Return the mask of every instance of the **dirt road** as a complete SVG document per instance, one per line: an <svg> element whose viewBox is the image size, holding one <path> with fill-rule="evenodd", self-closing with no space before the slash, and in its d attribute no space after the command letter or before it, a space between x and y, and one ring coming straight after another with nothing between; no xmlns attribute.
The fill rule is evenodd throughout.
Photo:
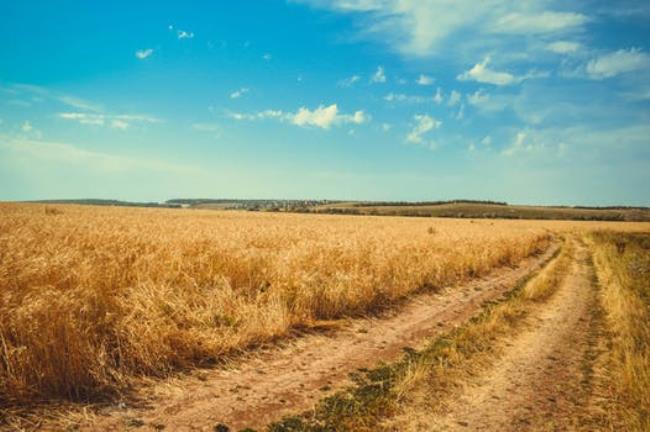
<svg viewBox="0 0 650 432"><path fill-rule="evenodd" d="M487 277L461 286L447 288L437 293L420 295L390 314L379 318L352 320L341 329L327 334L315 334L297 338L281 347L255 353L234 363L230 367L202 371L194 376L175 379L141 391L146 407L125 406L110 408L87 424L82 424L82 430L122 430L127 426L180 431L212 431L215 424L224 423L234 430L246 427L259 428L290 413L296 413L311 408L320 398L349 383L348 374L362 368L374 367L380 361L390 362L399 358L404 347L418 348L426 339L464 322L480 311L482 304L500 297L529 274L539 269L553 254L558 247L554 246L541 256L527 259L514 269L499 269Z"/></svg>
<svg viewBox="0 0 650 432"><path fill-rule="evenodd" d="M584 245L576 243L575 258L570 272L551 299L541 304L532 312L526 329L507 342L503 355L494 361L494 366L466 384L461 394L443 405L444 415L433 415L429 411L417 423L416 430L469 431L517 431L528 430L559 431L580 429L580 415L588 392L585 385L589 371L586 358L589 348L591 315L595 292L593 285L593 269L589 261L589 252Z"/></svg>

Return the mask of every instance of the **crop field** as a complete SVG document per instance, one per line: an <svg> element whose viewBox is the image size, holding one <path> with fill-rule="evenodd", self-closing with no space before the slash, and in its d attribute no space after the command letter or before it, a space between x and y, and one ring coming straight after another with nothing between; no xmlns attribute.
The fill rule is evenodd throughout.
<svg viewBox="0 0 650 432"><path fill-rule="evenodd" d="M634 231L647 229L647 225L618 223L448 219L293 214L200 210L155 209L4 203L0 208L0 406L13 407L47 401L102 401L121 394L140 377L165 377L175 372L211 365L268 342L343 319L374 315L417 293L432 292L482 277L499 268L510 268L549 249L561 233L584 232L600 227Z"/></svg>

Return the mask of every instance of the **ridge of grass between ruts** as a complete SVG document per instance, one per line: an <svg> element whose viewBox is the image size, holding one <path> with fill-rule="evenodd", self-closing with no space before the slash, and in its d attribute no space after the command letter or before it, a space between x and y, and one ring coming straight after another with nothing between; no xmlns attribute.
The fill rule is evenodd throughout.
<svg viewBox="0 0 650 432"><path fill-rule="evenodd" d="M548 258L541 270L522 277L513 289L506 293L502 300L489 302L482 312L464 325L456 328L437 338L427 347L419 351L405 347L405 354L402 360L390 365L383 365L371 370L361 371L351 376L355 385L322 400L314 410L298 416L285 417L282 421L269 425L268 430L272 432L286 432L303 431L316 432L353 430L358 431L376 431L383 419L397 413L399 405L410 397L410 393L425 380L429 383L434 381L435 392L442 394L454 386L454 378L461 369L468 369L470 360L474 369L486 361L477 361L477 357L494 351L492 340L510 333L527 316L529 307L534 303L547 300L566 275L571 259L573 247L570 241L565 240L564 245Z"/></svg>

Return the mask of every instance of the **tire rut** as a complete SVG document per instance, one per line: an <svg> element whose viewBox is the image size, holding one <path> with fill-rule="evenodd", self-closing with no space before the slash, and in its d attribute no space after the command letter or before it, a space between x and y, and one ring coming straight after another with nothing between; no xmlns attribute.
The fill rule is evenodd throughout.
<svg viewBox="0 0 650 432"><path fill-rule="evenodd" d="M580 429L579 423L588 392L586 382L588 373L585 369L585 360L590 349L591 313L595 298L595 290L592 282L594 273L588 249L576 241L576 250L571 270L554 295L546 302L533 311L528 321L528 327L508 342L502 355L494 361L494 366L466 384L459 396L443 405L444 415L428 417L425 430L460 431L517 431L530 430L557 431Z"/></svg>
<svg viewBox="0 0 650 432"><path fill-rule="evenodd" d="M350 320L343 329L325 334L312 334L290 340L277 347L252 353L231 363L229 367L203 370L191 377L176 378L139 391L144 402L137 406L124 406L105 409L81 426L81 430L119 431L130 425L144 426L149 429L162 429L180 431L212 431L216 423L223 423L235 431L245 427L260 428L289 414L301 412L312 408L319 399L350 383L349 374L363 368L371 368L381 361L388 362L397 360L402 354L405 347L418 348L429 338L463 323L478 313L486 302L497 300L533 272L538 270L557 252L558 246L554 245L540 256L528 258L515 268L501 268L482 279L474 280L462 285L443 289L436 293L418 295L400 307L380 317Z"/></svg>

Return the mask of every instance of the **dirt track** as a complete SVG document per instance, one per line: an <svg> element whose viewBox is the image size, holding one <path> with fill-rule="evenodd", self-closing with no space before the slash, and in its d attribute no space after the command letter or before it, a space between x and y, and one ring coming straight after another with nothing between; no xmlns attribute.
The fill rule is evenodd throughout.
<svg viewBox="0 0 650 432"><path fill-rule="evenodd" d="M415 422L417 430L466 431L520 431L524 430L547 431L580 430L580 415L587 397L585 359L589 347L590 315L595 293L592 285L593 269L588 261L589 254L586 246L578 244L571 271L552 298L534 310L524 331L506 343L504 354L495 360L493 367L469 382L461 394L443 405L444 416L425 413Z"/></svg>
<svg viewBox="0 0 650 432"><path fill-rule="evenodd" d="M136 407L126 406L109 408L101 416L82 426L82 430L122 430L129 425L143 425L149 429L156 428L179 431L212 431L216 423L224 423L234 430L246 427L259 428L285 415L309 409L322 397L349 383L348 374L362 368L374 367L379 361L389 362L398 359L405 347L417 348L428 338L464 322L479 311L483 303L499 298L530 273L539 269L555 252L555 246L539 257L527 259L514 269L499 269L484 279L445 289L438 293L421 295L387 315L379 318L353 320L345 324L342 329L328 334L315 334L297 338L281 347L255 353L234 363L230 367L201 371L192 377L180 378L143 390L142 398L145 402Z"/></svg>

